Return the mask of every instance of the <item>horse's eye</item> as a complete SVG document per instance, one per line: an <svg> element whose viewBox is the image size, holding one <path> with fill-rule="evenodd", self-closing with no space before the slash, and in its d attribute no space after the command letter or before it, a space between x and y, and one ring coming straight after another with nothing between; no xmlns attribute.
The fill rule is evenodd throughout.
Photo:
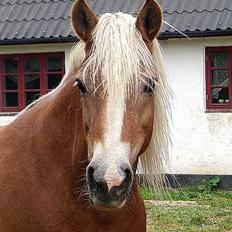
<svg viewBox="0 0 232 232"><path fill-rule="evenodd" d="M155 86L155 82L153 80L149 79L148 83L145 85L144 90L145 93L150 93L154 91Z"/></svg>
<svg viewBox="0 0 232 232"><path fill-rule="evenodd" d="M84 94L88 92L87 89L86 85L79 79L76 79L76 84L83 95Z"/></svg>

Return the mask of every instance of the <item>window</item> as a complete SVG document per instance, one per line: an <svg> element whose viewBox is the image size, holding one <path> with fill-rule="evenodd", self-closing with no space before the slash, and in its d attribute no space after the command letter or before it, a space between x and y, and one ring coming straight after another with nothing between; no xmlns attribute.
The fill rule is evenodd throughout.
<svg viewBox="0 0 232 232"><path fill-rule="evenodd" d="M0 112L16 112L21 110L33 101L37 99L41 95L45 94L56 87L60 82L64 74L64 53L49 53L45 54L37 54L15 55L4 55L0 56Z"/></svg>
<svg viewBox="0 0 232 232"><path fill-rule="evenodd" d="M206 91L207 109L232 109L232 59L231 61L232 55L232 47L223 47L219 48L207 48L206 51Z"/></svg>

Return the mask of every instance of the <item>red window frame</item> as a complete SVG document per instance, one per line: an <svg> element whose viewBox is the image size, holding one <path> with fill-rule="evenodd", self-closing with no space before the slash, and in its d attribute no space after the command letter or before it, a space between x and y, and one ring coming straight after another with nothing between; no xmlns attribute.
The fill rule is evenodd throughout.
<svg viewBox="0 0 232 232"><path fill-rule="evenodd" d="M232 47L207 47L206 50L206 108L210 110L228 110L232 109ZM227 53L228 55L228 67L227 65L228 73L228 79L229 77L228 83L229 103L224 103L222 104L218 103L214 103L212 102L211 91L212 88L220 88L220 86L211 84L212 72L212 70L226 70L226 68L224 67L212 67L212 58L211 56L212 52L218 52L222 51Z"/></svg>
<svg viewBox="0 0 232 232"><path fill-rule="evenodd" d="M38 92L42 95L43 95L50 91L52 89L48 89L47 76L48 75L57 74L61 74L63 78L65 71L65 57L64 52L54 52L52 53L42 53L20 54L12 54L0 55L0 112L18 112L22 110L26 107L25 100L25 93L28 92ZM16 90L4 90L3 87L3 79L4 75L12 75L9 73L4 73L3 70L3 60L9 57L13 57L17 58L18 62L17 72L18 80L18 89ZM33 73L25 72L24 69L25 59L29 57L38 58L39 58L40 61L39 72ZM24 79L26 74L33 75L33 74L38 75L39 75L40 79L40 89L27 89L25 88ZM46 61L48 57L61 57L62 59L62 67L61 71L55 72L48 72L47 69L47 63ZM18 92L18 107L4 107L3 102L3 94L8 92Z"/></svg>

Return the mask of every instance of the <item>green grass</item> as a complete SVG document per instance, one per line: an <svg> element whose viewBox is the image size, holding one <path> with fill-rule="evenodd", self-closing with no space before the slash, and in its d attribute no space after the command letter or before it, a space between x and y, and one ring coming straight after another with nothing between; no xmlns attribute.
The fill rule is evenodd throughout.
<svg viewBox="0 0 232 232"><path fill-rule="evenodd" d="M147 226L147 232L182 232L200 232L198 231L207 232L215 232L232 231L232 209L227 211L223 210L223 209L211 207L209 208L202 205L196 206L179 206L175 207L167 206L150 206L146 206L148 219Z"/></svg>
<svg viewBox="0 0 232 232"><path fill-rule="evenodd" d="M187 187L176 190L171 189L167 190L165 194L157 194L141 186L141 192L145 200L159 200L161 199L171 201L193 201L194 204L187 206L182 206L176 205L172 206L168 203L164 205L156 205L146 204L146 209L148 218L147 227L148 232L213 232L232 232L232 192L228 192L216 189L216 187L211 188L207 181L201 185L192 187Z"/></svg>

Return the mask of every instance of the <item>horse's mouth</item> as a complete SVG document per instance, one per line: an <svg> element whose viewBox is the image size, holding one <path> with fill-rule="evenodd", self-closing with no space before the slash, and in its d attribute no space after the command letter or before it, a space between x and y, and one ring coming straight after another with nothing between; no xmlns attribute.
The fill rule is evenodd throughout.
<svg viewBox="0 0 232 232"><path fill-rule="evenodd" d="M99 202L91 200L92 203L94 208L97 210L102 211L114 211L122 209L125 206L126 200L123 201L118 203L115 202L105 204L107 203L105 203Z"/></svg>

